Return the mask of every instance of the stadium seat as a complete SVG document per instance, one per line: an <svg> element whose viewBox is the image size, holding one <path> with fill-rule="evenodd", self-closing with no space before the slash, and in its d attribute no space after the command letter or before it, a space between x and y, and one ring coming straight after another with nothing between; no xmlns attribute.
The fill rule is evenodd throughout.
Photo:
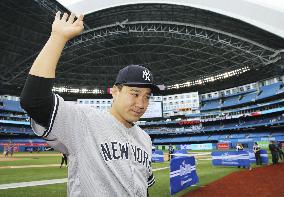
<svg viewBox="0 0 284 197"><path fill-rule="evenodd" d="M259 91L262 92L257 96L256 100L258 100L270 97L276 95L280 89L281 82L277 82L279 83L275 83L270 85L262 86Z"/></svg>

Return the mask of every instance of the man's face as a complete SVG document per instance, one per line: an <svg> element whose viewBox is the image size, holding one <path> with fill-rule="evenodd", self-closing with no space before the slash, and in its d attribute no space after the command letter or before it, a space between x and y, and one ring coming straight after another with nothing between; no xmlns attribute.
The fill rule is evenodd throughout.
<svg viewBox="0 0 284 197"><path fill-rule="evenodd" d="M121 90L119 90L115 85L112 91L113 98L112 113L118 120L127 125L127 124L138 121L140 118L145 112L148 106L151 92L151 88L145 88L135 87L123 86Z"/></svg>

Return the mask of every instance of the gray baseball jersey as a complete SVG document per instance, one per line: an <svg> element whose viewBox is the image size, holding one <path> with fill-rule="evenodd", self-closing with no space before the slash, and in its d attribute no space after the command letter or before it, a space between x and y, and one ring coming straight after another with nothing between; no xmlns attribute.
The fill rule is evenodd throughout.
<svg viewBox="0 0 284 197"><path fill-rule="evenodd" d="M110 113L97 110L86 106L71 104L66 102L59 96L55 94L55 103L48 129L42 127L33 120L30 121L34 132L48 140L48 143L58 150L69 155L68 182L68 196L77 197L77 196L92 197L97 196L101 197L128 196L147 196L147 188L155 182L151 167L152 145L149 135L136 125L130 128L126 128L123 124L113 117Z"/></svg>

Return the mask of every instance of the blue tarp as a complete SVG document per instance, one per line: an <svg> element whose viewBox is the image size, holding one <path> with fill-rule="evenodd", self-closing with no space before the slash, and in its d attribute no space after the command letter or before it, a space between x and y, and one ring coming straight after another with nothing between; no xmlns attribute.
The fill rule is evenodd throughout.
<svg viewBox="0 0 284 197"><path fill-rule="evenodd" d="M243 166L248 167L250 166L250 162L249 153L246 151L216 151L211 153L212 157L212 164L216 166Z"/></svg>
<svg viewBox="0 0 284 197"><path fill-rule="evenodd" d="M251 150L246 150L244 151L218 151L212 152L212 164L216 166L242 166L249 167L250 165L251 164L256 162L255 155L253 151ZM267 151L262 149L260 151L261 161L262 159L262 164L267 164L269 163Z"/></svg>
<svg viewBox="0 0 284 197"><path fill-rule="evenodd" d="M164 155L163 151L159 150L155 150L154 152L153 150L152 157L152 162L164 162Z"/></svg>
<svg viewBox="0 0 284 197"><path fill-rule="evenodd" d="M172 159L170 163L170 191L171 195L172 195L186 188L199 182L199 179L196 172L195 160L194 156L188 156L186 157L177 157Z"/></svg>

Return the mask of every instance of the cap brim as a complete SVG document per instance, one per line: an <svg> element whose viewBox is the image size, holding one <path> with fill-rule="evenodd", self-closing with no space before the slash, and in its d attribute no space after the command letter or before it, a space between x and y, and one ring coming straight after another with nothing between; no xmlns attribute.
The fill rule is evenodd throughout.
<svg viewBox="0 0 284 197"><path fill-rule="evenodd" d="M154 93L159 93L161 91L159 87L158 86L154 84L144 83L123 83L123 85L133 87L137 87L150 88L153 94Z"/></svg>

